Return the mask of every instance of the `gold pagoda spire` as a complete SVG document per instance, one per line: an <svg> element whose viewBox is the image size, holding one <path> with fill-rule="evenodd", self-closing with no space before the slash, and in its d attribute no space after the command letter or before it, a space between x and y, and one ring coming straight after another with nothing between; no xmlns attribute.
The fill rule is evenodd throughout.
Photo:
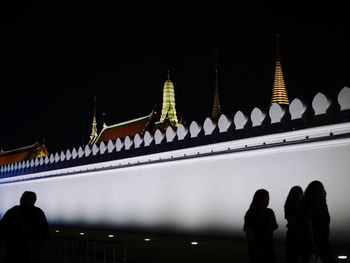
<svg viewBox="0 0 350 263"><path fill-rule="evenodd" d="M98 136L97 128L96 113L96 96L94 96L94 108L93 115L92 128L90 138L90 140L88 144L90 145L94 144L94 143Z"/></svg>
<svg viewBox="0 0 350 263"><path fill-rule="evenodd" d="M289 100L288 98L285 84L282 71L280 55L279 48L279 38L278 40L279 35L277 33L276 38L276 57L275 72L274 81L270 106L274 103L276 103L284 105L289 105Z"/></svg>
<svg viewBox="0 0 350 263"><path fill-rule="evenodd" d="M212 118L216 120L219 119L219 118L221 114L221 109L219 97L218 84L218 77L217 60L217 52L215 52L215 92L213 104L212 114Z"/></svg>
<svg viewBox="0 0 350 263"><path fill-rule="evenodd" d="M167 118L172 126L177 127L178 127L179 123L177 118L175 104L175 99L174 86L171 80L170 79L170 73L168 70L167 79L164 84L163 93L163 97L162 110L160 120L160 122L162 122Z"/></svg>

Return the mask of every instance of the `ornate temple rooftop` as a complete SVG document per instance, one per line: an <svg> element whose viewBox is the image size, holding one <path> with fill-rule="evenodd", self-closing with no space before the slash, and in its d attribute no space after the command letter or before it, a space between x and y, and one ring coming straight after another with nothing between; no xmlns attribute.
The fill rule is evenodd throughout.
<svg viewBox="0 0 350 263"><path fill-rule="evenodd" d="M15 149L7 151L1 151L0 154L0 165L7 165L5 164L20 162L32 159L44 157L48 155L48 152L45 146L46 145L40 145L38 142L34 143L34 144L20 148Z"/></svg>

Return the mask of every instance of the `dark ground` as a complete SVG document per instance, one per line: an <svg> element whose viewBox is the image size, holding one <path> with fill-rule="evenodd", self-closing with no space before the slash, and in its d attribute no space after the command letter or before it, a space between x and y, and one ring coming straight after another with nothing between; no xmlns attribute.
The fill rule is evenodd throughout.
<svg viewBox="0 0 350 263"><path fill-rule="evenodd" d="M247 248L247 244L246 240L239 240L227 237L201 236L195 236L172 234L131 233L101 230L70 228L51 228L52 239L47 246L50 248L49 253L44 253L45 258L44 262L51 263L74 263L78 262L91 263L155 263L176 263L180 262L189 263L205 263L214 262L218 263L239 262L243 263L248 262ZM350 244L332 244L334 254L335 262L340 263L350 262L349 258L345 259L336 259L340 255L350 255ZM277 262L286 262L284 242L279 241L275 241L275 246ZM0 262L3 262L3 250L1 247L0 252ZM198 242L192 246L191 242ZM145 239L151 239L146 242ZM113 237L109 237L112 233Z"/></svg>
<svg viewBox="0 0 350 263"><path fill-rule="evenodd" d="M116 244L116 259L120 262L134 263L139 262L166 262L170 263L174 262L188 262L192 263L197 262L205 263L214 262L222 263L231 262L248 262L247 249L247 244L246 240L239 240L227 237L201 236L191 236L171 234L129 233L120 233L111 231L97 230L62 229L57 234L53 228L52 233L54 239L61 237L76 238L80 240L97 240L107 242L110 244L114 242L121 242ZM284 242L275 241L275 245L277 257L277 262L285 262L285 251ZM333 244L335 258L339 255L350 255L350 249L349 245ZM105 261L101 258L101 261L89 261L82 257L76 262L112 262L112 249L107 247ZM86 253L85 249L88 245L84 244L81 250L82 254ZM338 262L350 262L349 259L335 261ZM190 245L194 241L198 242L198 245ZM92 253L92 245L88 250ZM107 237L112 233L114 237ZM81 231L86 234L80 235ZM149 237L150 241L144 239ZM61 261L65 263L71 261ZM103 255L104 251L99 254ZM124 251L122 247L124 244Z"/></svg>

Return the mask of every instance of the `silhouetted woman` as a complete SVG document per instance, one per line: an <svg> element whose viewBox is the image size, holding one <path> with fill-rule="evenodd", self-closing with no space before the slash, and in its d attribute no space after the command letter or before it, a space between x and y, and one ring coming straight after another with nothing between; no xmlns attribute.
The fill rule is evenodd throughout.
<svg viewBox="0 0 350 263"><path fill-rule="evenodd" d="M301 203L303 198L303 189L299 186L293 186L290 191L287 197L284 208L285 216L286 221L287 219L287 228L286 243L287 263L297 263L300 256L304 262L308 262L306 260L306 255L304 246L305 244L305 239L304 228Z"/></svg>
<svg viewBox="0 0 350 263"><path fill-rule="evenodd" d="M277 229L278 227L276 220L275 215L272 209L268 208L269 200L269 194L267 190L263 189L258 189L255 193L251 204L244 218L244 229L242 229L246 232L248 239L248 250L251 263L260 262L272 263L276 262L274 249L273 238L273 231Z"/></svg>
<svg viewBox="0 0 350 263"><path fill-rule="evenodd" d="M308 257L315 253L319 255L323 263L327 263L334 262L332 256L329 237L330 233L330 217L327 204L326 203L326 192L322 183L318 181L312 181L308 186L305 191L304 195L303 204L303 211L305 223L306 237L307 245L306 245Z"/></svg>

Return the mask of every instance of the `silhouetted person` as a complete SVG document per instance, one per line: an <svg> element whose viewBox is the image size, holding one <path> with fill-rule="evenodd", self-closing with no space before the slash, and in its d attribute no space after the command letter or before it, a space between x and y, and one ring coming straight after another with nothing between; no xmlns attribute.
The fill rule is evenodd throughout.
<svg viewBox="0 0 350 263"><path fill-rule="evenodd" d="M4 260L4 250L5 252L4 242L1 230L1 223L0 226L0 262L3 262ZM0 212L0 219L2 218L2 214Z"/></svg>
<svg viewBox="0 0 350 263"><path fill-rule="evenodd" d="M263 189L258 189L255 193L251 204L244 218L244 227L243 229L246 233L248 238L248 250L251 263L259 262L268 263L272 263L276 262L273 240L273 231L277 229L278 227L276 220L275 215L272 209L268 208L269 200L269 194L267 190Z"/></svg>
<svg viewBox="0 0 350 263"><path fill-rule="evenodd" d="M20 205L15 206L7 211L3 217L1 223L1 231L4 237L5 243L5 262L8 263L16 262L27 263L27 262L34 263L41 262L40 259L44 243L49 237L49 229L45 214L42 210L34 205L36 201L36 194L33 192L25 191L20 200Z"/></svg>
<svg viewBox="0 0 350 263"><path fill-rule="evenodd" d="M297 263L300 257L303 261L303 262L307 262L306 252L305 247L305 235L304 222L302 212L302 207L303 191L300 186L293 186L290 191L287 197L284 208L285 218L287 221L286 249L287 259L287 263Z"/></svg>
<svg viewBox="0 0 350 263"><path fill-rule="evenodd" d="M331 250L330 242L329 238L330 234L330 217L327 204L326 203L326 192L322 183L318 181L312 181L307 187L304 194L303 205L303 211L305 223L305 227L306 239L307 243L306 245L308 257L309 257L314 253L319 255L323 263L327 263L334 262Z"/></svg>

